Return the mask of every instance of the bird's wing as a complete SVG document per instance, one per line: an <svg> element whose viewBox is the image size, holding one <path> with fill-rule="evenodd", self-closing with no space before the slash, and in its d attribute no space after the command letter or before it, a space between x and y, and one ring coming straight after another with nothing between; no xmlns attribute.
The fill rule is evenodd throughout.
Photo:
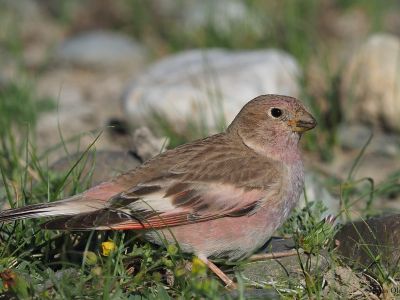
<svg viewBox="0 0 400 300"><path fill-rule="evenodd" d="M265 191L257 189L247 190L226 185L222 186L200 185L184 183L176 183L168 189L159 189L155 186L141 187L136 191L142 193L145 188L147 193L139 196L133 191L128 194L121 195L114 200L120 203L125 203L122 207L118 205L111 206L107 208L88 213L56 219L45 224L44 228L61 229L143 229L168 227L181 225L229 216L234 217L250 213L255 210L266 195Z"/></svg>
<svg viewBox="0 0 400 300"><path fill-rule="evenodd" d="M45 224L44 228L64 229L137 229L160 228L170 226L176 226L229 216L233 217L252 213L265 201L280 194L282 179L280 165L273 161L266 159L262 159L254 153L250 152L243 156L243 149L230 146L224 152L217 148L212 151L207 147L191 148L178 154L180 158L179 162L174 164L169 163L168 155L149 163L140 170L136 171L134 177L143 178L131 187L111 198L108 207L93 212L56 219ZM122 185L122 181L130 181L126 178L121 177L116 183ZM152 173L152 169L157 170ZM131 182L136 180L131 178Z"/></svg>

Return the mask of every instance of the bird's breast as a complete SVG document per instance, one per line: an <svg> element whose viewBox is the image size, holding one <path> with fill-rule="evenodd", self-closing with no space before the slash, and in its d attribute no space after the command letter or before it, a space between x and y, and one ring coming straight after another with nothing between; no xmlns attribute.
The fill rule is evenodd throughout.
<svg viewBox="0 0 400 300"><path fill-rule="evenodd" d="M286 178L286 182L284 185L282 196L282 217L283 221L287 219L289 215L292 210L296 205L303 190L304 182L304 169L303 162L300 160L286 165L287 174Z"/></svg>

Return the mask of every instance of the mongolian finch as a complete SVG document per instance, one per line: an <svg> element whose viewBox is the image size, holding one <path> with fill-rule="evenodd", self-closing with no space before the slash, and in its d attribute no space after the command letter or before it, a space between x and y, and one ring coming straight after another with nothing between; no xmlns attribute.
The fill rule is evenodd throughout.
<svg viewBox="0 0 400 300"><path fill-rule="evenodd" d="M34 205L0 212L0 222L27 218L58 217L42 225L48 229L75 230L140 230L149 241L163 244L163 238L172 243L177 241L183 251L193 253L209 266L227 285L234 283L207 258L223 258L235 260L247 257L264 244L289 215L299 198L304 184L304 173L299 144L302 133L316 126L316 121L297 99L278 95L263 95L252 100L245 105L225 132L186 144L160 154L137 168L70 198L50 203Z"/></svg>

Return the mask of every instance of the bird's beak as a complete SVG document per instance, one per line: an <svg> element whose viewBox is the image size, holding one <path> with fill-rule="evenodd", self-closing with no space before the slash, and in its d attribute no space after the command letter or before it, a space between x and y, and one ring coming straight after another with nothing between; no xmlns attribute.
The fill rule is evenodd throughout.
<svg viewBox="0 0 400 300"><path fill-rule="evenodd" d="M288 125L291 126L293 131L301 133L309 130L314 128L317 124L317 123L313 116L309 113L305 111L300 113L299 113L292 119L288 121Z"/></svg>

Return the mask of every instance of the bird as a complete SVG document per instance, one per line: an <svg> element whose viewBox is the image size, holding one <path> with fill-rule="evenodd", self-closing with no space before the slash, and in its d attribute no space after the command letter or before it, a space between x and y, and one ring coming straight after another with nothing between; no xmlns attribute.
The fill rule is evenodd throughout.
<svg viewBox="0 0 400 300"><path fill-rule="evenodd" d="M288 96L268 94L259 96L246 103L225 131L168 150L148 160L138 167L69 198L51 202L0 211L0 223L30 218L52 217L41 227L53 230L136 230L142 233L144 238L156 244L177 243L182 251L195 255L228 286L235 286L234 282L211 261L215 259L240 260L251 255L269 240L274 232L283 224L298 201L304 185L304 169L299 142L303 133L315 127L318 122L298 99Z"/></svg>

